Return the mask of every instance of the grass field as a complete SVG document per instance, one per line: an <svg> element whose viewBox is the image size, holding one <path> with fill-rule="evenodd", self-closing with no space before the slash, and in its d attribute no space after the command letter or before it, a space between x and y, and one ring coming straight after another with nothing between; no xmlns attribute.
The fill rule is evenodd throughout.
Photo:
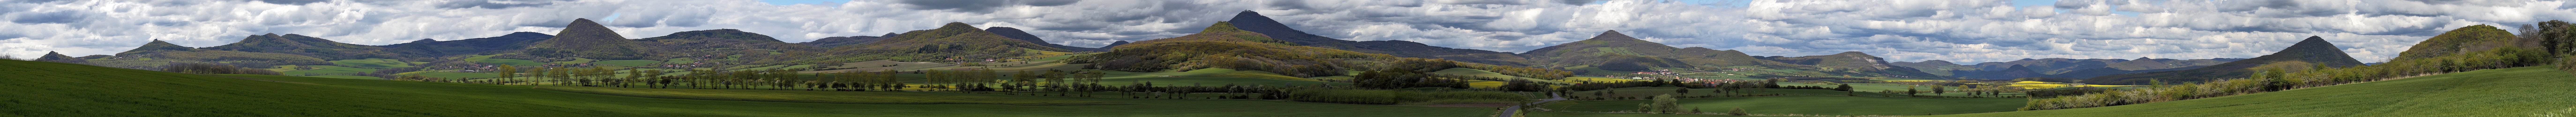
<svg viewBox="0 0 2576 117"><path fill-rule="evenodd" d="M607 61L598 61L592 63L599 64L603 64L621 66L635 67L644 66L656 63L660 63L660 61L648 60L611 60Z"/></svg>
<svg viewBox="0 0 2576 117"><path fill-rule="evenodd" d="M482 73L470 73L448 72L427 72L425 73L417 73L420 75L427 77L433 77L453 79L460 78L491 78L498 77L498 74Z"/></svg>
<svg viewBox="0 0 2576 117"><path fill-rule="evenodd" d="M483 59L477 62L481 63L504 64L516 66L536 66L543 65L543 63L538 63L530 60L512 59L500 59L494 58L496 59Z"/></svg>
<svg viewBox="0 0 2576 117"><path fill-rule="evenodd" d="M1524 113L1528 117L1769 117L1767 116L1741 116L1723 115L1701 114L1653 114L1631 113L1591 113L1569 112L1536 111L1535 111ZM1715 113L1723 113L1723 110L1706 110Z"/></svg>
<svg viewBox="0 0 2576 117"><path fill-rule="evenodd" d="M589 63L597 61L598 60L584 58L574 57L575 60L569 61L562 61L552 62L550 63L561 64L574 64Z"/></svg>
<svg viewBox="0 0 2576 117"><path fill-rule="evenodd" d="M1648 97L1663 94L1672 94L1677 87L1632 87L1628 88L1619 88L1602 90L1580 91L1574 91L1566 96L1597 97ZM1817 89L1778 89L1756 88L1741 89L1737 94L1799 94L1822 95L1843 95L1850 94L1868 96L1908 96L1903 94L1884 94L1872 92L1852 92ZM1721 94L1709 92L1717 89L1691 89L1690 93L1675 96L1715 96ZM1593 95L1597 92L1601 92L1606 95ZM1616 91L1614 92L1604 92L1606 91Z"/></svg>
<svg viewBox="0 0 2576 117"><path fill-rule="evenodd" d="M368 59L360 59L342 60L328 61L336 65L346 67L366 68L377 69L392 68L403 67L413 67L407 64L410 62L405 62L393 59L373 58Z"/></svg>
<svg viewBox="0 0 2576 117"><path fill-rule="evenodd" d="M678 99L725 100L779 102L834 103L851 104L992 104L1015 105L1127 105L1135 103L1126 103L1069 99L1073 97L1041 97L927 92L870 92L759 90L690 89L667 89L553 86L542 86L535 89L594 94Z"/></svg>
<svg viewBox="0 0 2576 117"><path fill-rule="evenodd" d="M11 74L9 78L0 78L0 89L10 89L12 93L0 93L0 108L0 116L164 116L177 115L200 116L986 116L1336 116L1477 116L1495 112L1492 107L1438 107L1336 104L1263 100L1193 100L1094 98L1065 98L1061 99L1129 103L1133 105L1095 105L1033 106L990 104L851 104L739 101L651 98L576 93L535 89L529 86L348 79L259 75L228 75L224 77L100 67L74 64L0 60L0 74ZM1025 98L1044 98L1035 96L992 95L1000 97Z"/></svg>
<svg viewBox="0 0 2576 117"><path fill-rule="evenodd" d="M2516 68L2482 70L2400 79L2299 89L2242 95L2128 105L2088 108L1949 115L1940 116L2212 116L2535 116L2530 114L2566 109L2576 104L2576 89L2576 85L2565 85L2576 80L2576 76L2547 67L2522 67Z"/></svg>
<svg viewBox="0 0 2576 117"><path fill-rule="evenodd" d="M281 72L285 75L340 75L360 73L373 72L379 69L355 68L350 67L334 66L308 66L310 67L314 67L319 69L304 70L290 71Z"/></svg>
<svg viewBox="0 0 2576 117"><path fill-rule="evenodd" d="M362 76L340 75L319 75L317 76L303 76L306 77L311 77L330 78L334 78L353 79L384 79L379 77L366 76Z"/></svg>
<svg viewBox="0 0 2576 117"><path fill-rule="evenodd" d="M1432 74L1439 74L1458 75L1482 77L1504 78L1513 79L1522 79L1534 82L1547 83L1566 83L1561 81L1547 80L1523 77L1511 76L1485 70L1462 68L1452 68L1448 69L1444 69L1440 71L1430 72Z"/></svg>
<svg viewBox="0 0 2576 117"><path fill-rule="evenodd" d="M1872 92L1885 90L1900 91L1906 91L1910 85L1900 84L1872 83L1845 83L1852 85L1854 91L1865 91ZM1821 86L1830 88L1833 87L1838 87L1837 85L1819 84L1796 83L1792 82L1779 82L1778 84L1785 86ZM1918 86L1914 88L1923 92L1931 92L1932 87L1928 86ZM1960 89L1960 87L1950 86L1943 89L1949 89L1953 90Z"/></svg>
<svg viewBox="0 0 2576 117"><path fill-rule="evenodd" d="M1794 114L1817 115L1930 115L2013 111L2022 106L2028 99L2018 98L1919 98L1897 97L1834 96L1762 96L1758 97L1737 97L1681 99L1677 101L1684 109L1695 108L1708 109L1705 111L1722 112L1734 108L1745 108L1749 114ZM1610 101L1569 101L1546 105L1545 107L1550 109L1585 112L1627 111L1635 111L1637 104L1651 102L1651 100L1612 100Z"/></svg>

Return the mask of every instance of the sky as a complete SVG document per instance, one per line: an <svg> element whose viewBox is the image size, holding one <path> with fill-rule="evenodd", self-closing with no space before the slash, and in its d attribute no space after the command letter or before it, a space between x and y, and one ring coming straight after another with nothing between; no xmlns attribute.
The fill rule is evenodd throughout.
<svg viewBox="0 0 2576 117"><path fill-rule="evenodd" d="M574 18L593 18L629 38L645 38L693 30L735 29L768 35L787 42L803 42L825 37L864 36L935 28L946 22L961 22L983 27L1017 27L1057 44L1094 48L1116 41L1140 41L1186 35L1245 10L1256 11L1306 32L1350 41L1405 40L1445 47L1518 52L1585 39L1609 30L1672 46L1738 50L1757 56L1805 56L1860 51L1895 61L1945 60L1964 64L2036 58L2114 59L2155 58L2193 59L2254 57L2269 54L2309 36L2321 36L2364 63L2385 61L2418 41L2458 27L2486 24L2513 30L2521 25L2550 20L2576 19L2576 3L2560 0L1913 0L1696 0L1674 1L1595 0L919 0L386 0L0 0L0 30L0 54L30 59L50 51L75 56L109 54L129 50L155 39L193 48L233 43L250 34L298 34L363 45L387 45L423 39L452 40L500 36L513 32L555 33Z"/></svg>

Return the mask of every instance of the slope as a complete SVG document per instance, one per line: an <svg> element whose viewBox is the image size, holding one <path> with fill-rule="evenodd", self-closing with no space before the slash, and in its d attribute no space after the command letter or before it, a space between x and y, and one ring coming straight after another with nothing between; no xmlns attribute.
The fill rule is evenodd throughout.
<svg viewBox="0 0 2576 117"><path fill-rule="evenodd" d="M402 56L382 51L386 48L379 47L335 42L325 39L295 34L278 35L274 34L248 36L238 42L225 45L200 48L198 49L267 53L277 53L301 55L330 60L358 59L373 58L396 58Z"/></svg>
<svg viewBox="0 0 2576 117"><path fill-rule="evenodd" d="M2576 82L2576 76L2545 67L2523 67L2515 68L2481 70L2401 79L2319 87L2221 97L2103 107L1971 114L1937 115L1972 117L1995 116L2243 116L2535 116L2530 114L2571 108L2576 102L2576 90L2562 90L2576 87L2562 83Z"/></svg>
<svg viewBox="0 0 2576 117"><path fill-rule="evenodd" d="M156 39L136 48L131 50L115 54L115 56L130 56L142 54L163 52L184 51L196 51L200 49L172 44L161 40Z"/></svg>
<svg viewBox="0 0 2576 117"><path fill-rule="evenodd" d="M620 35L616 32L590 20L584 19L576 19L553 37L537 42L526 50L527 54L539 57L556 58L579 57L593 59L622 60L629 60L644 59L649 56L649 52L641 47L631 40Z"/></svg>
<svg viewBox="0 0 2576 117"><path fill-rule="evenodd" d="M1261 15L1257 12L1247 10L1239 13L1227 21L1234 23L1241 30L1262 34L1287 42L1303 46L1320 47L1343 50L1367 53L1387 54L1399 57L1430 58L1437 58L1457 61L1501 65L1525 65L1528 60L1523 57L1514 56L1510 53L1484 50L1441 47L1406 41L1395 40L1381 41L1353 41L1337 39L1311 34L1297 30L1285 24Z"/></svg>
<svg viewBox="0 0 2576 117"><path fill-rule="evenodd" d="M1091 98L938 93L926 95L962 96L1054 100L1072 100L1129 103L1133 105L1036 106L985 104L851 104L733 101L650 98L589 94L531 89L535 86L497 85L254 75L231 75L213 76L99 67L74 64L0 60L0 74L11 74L9 78L0 78L0 88L11 89L17 92L0 94L0 108L0 116L156 116L179 115L208 116L1053 116L1076 115L1131 116L1149 115L1168 116L1459 116L1491 113L1493 108L1471 107L1435 107L1332 104L1263 100L1179 100ZM761 95L847 98L891 95L867 95L871 93L902 93L923 94L932 92L751 91L738 93L773 93ZM934 97L898 97L903 98L938 98Z"/></svg>
<svg viewBox="0 0 2576 117"><path fill-rule="evenodd" d="M389 51L394 51L417 56L429 57L474 54L489 54L512 51L512 50L523 49L539 41L554 37L554 35L532 32L515 32L501 36L458 40L440 41L436 41L428 39L406 43L380 46L390 48Z"/></svg>
<svg viewBox="0 0 2576 117"><path fill-rule="evenodd" d="M2395 60L2428 58L2439 56L2504 48L2516 48L2531 49L2538 48L2538 45L2527 45L2522 38L2517 37L2510 32L2487 25L2473 25L2455 29L2422 41L2402 52Z"/></svg>
<svg viewBox="0 0 2576 117"><path fill-rule="evenodd" d="M1107 51L1106 49L1100 48L1090 48L1067 46L1050 43L1034 35L1018 29L1009 27L988 27L985 31L994 33L1001 36L1034 44L1042 45L1048 47L1067 49L1074 52L1090 52Z"/></svg>
<svg viewBox="0 0 2576 117"><path fill-rule="evenodd" d="M2210 80L2221 78L2242 78L2259 69L2280 67L2295 70L2301 70L2316 66L2333 67L2341 67L2361 65L2361 63L2352 58L2334 45L2320 37L2313 36L2273 54L2194 69L2174 71L2149 72L2143 73L2111 75L2091 78L2081 81L2081 83L2094 84L2136 84L2147 83L2151 79L2159 80L2167 82L2184 82Z"/></svg>
<svg viewBox="0 0 2576 117"><path fill-rule="evenodd" d="M888 37L896 36L898 34L892 33L888 33L880 36L858 36L836 37L829 37L817 39L813 41L803 42L797 44L803 44L814 47L835 47L847 45L852 45L869 43L882 40Z"/></svg>
<svg viewBox="0 0 2576 117"><path fill-rule="evenodd" d="M1096 63L1090 67L1106 70L1137 72L1150 72L1177 69L1216 68L1228 68L1246 70L1267 71L1295 77L1341 76L1348 67L1334 67L1342 61L1326 59L1331 58L1394 58L1388 55L1363 53L1316 47L1299 46L1258 33L1240 30L1228 22L1219 22L1198 33L1179 37L1142 41L1126 45L1117 46L1113 51L1074 58L1071 63Z"/></svg>

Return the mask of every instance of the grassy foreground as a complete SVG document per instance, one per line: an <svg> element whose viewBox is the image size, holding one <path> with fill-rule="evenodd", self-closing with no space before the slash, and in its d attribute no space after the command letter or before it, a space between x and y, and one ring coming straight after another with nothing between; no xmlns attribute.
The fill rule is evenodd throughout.
<svg viewBox="0 0 2576 117"><path fill-rule="evenodd" d="M1131 105L1091 105L1035 106L988 104L851 104L668 99L588 94L534 89L530 86L422 82L257 75L236 75L214 76L113 68L63 63L0 60L0 79L0 89L7 89L11 93L0 93L0 112L0 116L167 116L176 115L199 116L1471 116L1492 114L1494 107L1435 107L1337 104L1260 100L1193 100L1082 98L1037 98L1127 103Z"/></svg>
<svg viewBox="0 0 2576 117"><path fill-rule="evenodd" d="M2522 67L2516 68L2482 70L2402 79L2340 85L2231 96L2105 107L1949 115L1936 115L1977 117L1994 116L2525 116L2563 110L2576 106L2576 89L2576 85L2565 84L2576 81L2576 76L2546 67Z"/></svg>
<svg viewBox="0 0 2576 117"><path fill-rule="evenodd" d="M1744 108L1751 114L1781 115L1786 114L1821 115L1929 115L2012 111L2028 100L2021 98L1923 98L1848 96L1761 96L1759 97L1738 97L1678 99L1683 109L1700 108L1707 112L1724 112L1734 108ZM1653 102L1649 100L1613 100L1611 101L1572 101L1549 104L1546 108L1559 110L1593 112L1620 111L1634 111L1638 104Z"/></svg>

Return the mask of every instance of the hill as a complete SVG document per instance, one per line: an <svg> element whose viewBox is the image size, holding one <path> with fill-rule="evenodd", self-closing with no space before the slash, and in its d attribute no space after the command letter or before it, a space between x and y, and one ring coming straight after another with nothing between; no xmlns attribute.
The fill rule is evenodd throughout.
<svg viewBox="0 0 2576 117"><path fill-rule="evenodd" d="M331 60L377 58L396 58L404 56L384 51L385 48L373 46L341 43L325 39L295 34L280 35L276 34L249 35L238 42L225 45L200 48L198 49L267 53L276 53L300 55Z"/></svg>
<svg viewBox="0 0 2576 117"><path fill-rule="evenodd" d="M829 37L817 39L813 41L803 42L797 44L803 44L814 47L835 47L847 45L852 45L869 43L882 40L888 37L896 36L896 33L889 33L879 36L858 36L836 37Z"/></svg>
<svg viewBox="0 0 2576 117"><path fill-rule="evenodd" d="M2312 36L2273 54L2204 67L2185 70L2112 75L2091 78L2081 81L2081 83L2096 84L2136 84L2147 83L2151 79L2169 82L2185 82L2232 78L2243 78L2260 69L2269 68L2285 68L2293 70L2302 70L2317 66L2330 67L2341 67L2361 65L2361 63L2352 58L2334 45L2320 37Z"/></svg>
<svg viewBox="0 0 2576 117"><path fill-rule="evenodd" d="M515 52L515 50L523 49L538 42L555 36L541 33L531 32L515 32L501 36L445 41L438 41L427 39L405 43L380 46L390 48L389 51L401 52L408 55L430 57L475 54L495 54L505 52Z"/></svg>
<svg viewBox="0 0 2576 117"><path fill-rule="evenodd" d="M1100 48L1090 48L1067 46L1050 43L1034 35L1018 29L1009 27L988 27L985 31L991 32L1001 36L1026 42L1045 46L1047 47L1060 48L1075 52L1090 52L1107 51L1106 49Z"/></svg>
<svg viewBox="0 0 2576 117"><path fill-rule="evenodd" d="M2532 114L2569 109L2576 104L2576 91L2555 89L2576 88L2562 83L2576 82L2576 76L2545 67L2523 67L2515 68L2481 70L2389 80L2219 97L2102 107L1946 115L1934 115L1971 117L1998 116L2247 116L2537 116Z"/></svg>
<svg viewBox="0 0 2576 117"><path fill-rule="evenodd" d="M1104 49L1113 48L1117 46L1123 45L1131 43L1132 42L1122 40L1121 41L1117 41L1113 42L1110 44L1100 47L1100 48Z"/></svg>
<svg viewBox="0 0 2576 117"><path fill-rule="evenodd" d="M2507 31L2488 25L2473 25L2455 29L2419 42L2407 50L2400 53L2396 59L2419 59L2454 54L2490 50L2501 48L2521 48L2528 49L2539 48L2538 41L2534 39L2523 39Z"/></svg>
<svg viewBox="0 0 2576 117"><path fill-rule="evenodd" d="M636 40L643 45L658 50L686 50L684 51L674 51L673 54L696 55L731 55L735 54L750 55L758 54L763 55L773 52L796 52L819 51L820 49L800 44L783 42L762 34L741 31L736 29L717 29L715 30L706 30L677 32L663 36L641 39Z"/></svg>
<svg viewBox="0 0 2576 117"><path fill-rule="evenodd" d="M1109 115L1222 116L1451 116L1493 113L1491 107L1435 107L1337 104L1260 100L1194 100L1091 98L923 92L861 92L752 90L715 92L732 99L776 99L780 100L740 101L655 98L576 93L555 90L613 93L673 95L708 95L700 89L637 89L590 87L572 87L577 89L541 88L537 86L501 85L255 75L201 75L100 67L74 64L8 60L0 60L0 74L11 74L11 78L0 78L0 88L16 90L10 93L1 93L0 104L0 116L156 116L179 115L210 116L1030 116ZM1037 106L996 104L866 104L903 100L930 99L990 99L994 98L1033 100L1070 100L1062 102L1108 102L1128 105ZM792 100L810 100L829 97L828 103L800 103Z"/></svg>
<svg viewBox="0 0 2576 117"><path fill-rule="evenodd" d="M691 31L677 32L664 36L645 38L643 39L647 40L676 39L728 39L746 41L771 42L785 43L769 36L768 36L755 33L745 32L735 29L717 29L713 30L707 30Z"/></svg>
<svg viewBox="0 0 2576 117"><path fill-rule="evenodd" d="M547 58L563 58L576 57L594 59L625 60L646 59L651 54L648 50L641 47L635 42L628 38L623 37L611 29L587 19L576 19L553 37L537 42L525 51L528 55Z"/></svg>
<svg viewBox="0 0 2576 117"><path fill-rule="evenodd" d="M86 63L86 60L61 54L55 52L49 51L48 53L37 58L31 60L36 61L55 62L70 63Z"/></svg>
<svg viewBox="0 0 2576 117"><path fill-rule="evenodd" d="M1348 66L1343 66L1339 60L1327 60L1333 58L1394 58L1388 55L1363 53L1317 47L1295 46L1291 42L1275 39L1265 35L1237 29L1231 22L1219 22L1210 26L1199 33L1177 37L1143 41L1115 47L1113 51L1078 57L1071 63L1094 63L1091 67L1106 70L1136 72L1150 72L1174 69L1223 68L1274 72L1279 74L1298 77L1337 76L1343 75Z"/></svg>
<svg viewBox="0 0 2576 117"><path fill-rule="evenodd" d="M172 44L161 40L156 39L136 48L131 50L118 53L113 56L130 56L142 54L162 52L185 51L198 51L200 49Z"/></svg>
<svg viewBox="0 0 2576 117"><path fill-rule="evenodd" d="M1017 57L1030 53L1022 50L1065 52L1070 50L1051 47L1007 37L959 22L950 22L937 29L911 31L866 44L838 46L827 49L826 56L787 58L785 59L831 59L835 61L861 61L876 60L965 62L971 60L994 59Z"/></svg>
<svg viewBox="0 0 2576 117"><path fill-rule="evenodd" d="M1514 56L1510 53L1471 49L1463 49L1433 46L1413 42L1393 40L1389 41L1354 41L1337 39L1315 35L1301 31L1253 11L1246 11L1240 12L1229 20L1241 30L1267 35L1273 38L1298 45L1318 47L1368 53L1387 54L1399 57L1430 58L1437 58L1449 60L1500 65L1523 65L1529 61L1522 57Z"/></svg>
<svg viewBox="0 0 2576 117"><path fill-rule="evenodd" d="M2214 59L2194 59L2190 60L2160 59L2142 57L2137 59L2074 59L2060 58L2026 59L2002 62L1987 62L1970 65L1961 65L1946 61L1930 60L1923 62L1891 62L1890 65L1914 68L1921 71L1938 75L1968 78L1993 79L2011 79L2029 77L2064 78L2088 78L2109 75L2145 72L2181 70L2219 64L2227 62ZM2025 71L2016 71L2008 68L2016 66L2027 67L2027 73L2037 74L2018 74Z"/></svg>
<svg viewBox="0 0 2576 117"><path fill-rule="evenodd" d="M1931 74L1922 72L1912 68L1888 65L1882 58L1855 51L1851 51L1829 55L1824 55L1793 57L1757 57L1756 59L1775 61L1792 64L1809 65L1822 68L1817 70L1861 73L1869 73L1902 76L1934 76Z"/></svg>

